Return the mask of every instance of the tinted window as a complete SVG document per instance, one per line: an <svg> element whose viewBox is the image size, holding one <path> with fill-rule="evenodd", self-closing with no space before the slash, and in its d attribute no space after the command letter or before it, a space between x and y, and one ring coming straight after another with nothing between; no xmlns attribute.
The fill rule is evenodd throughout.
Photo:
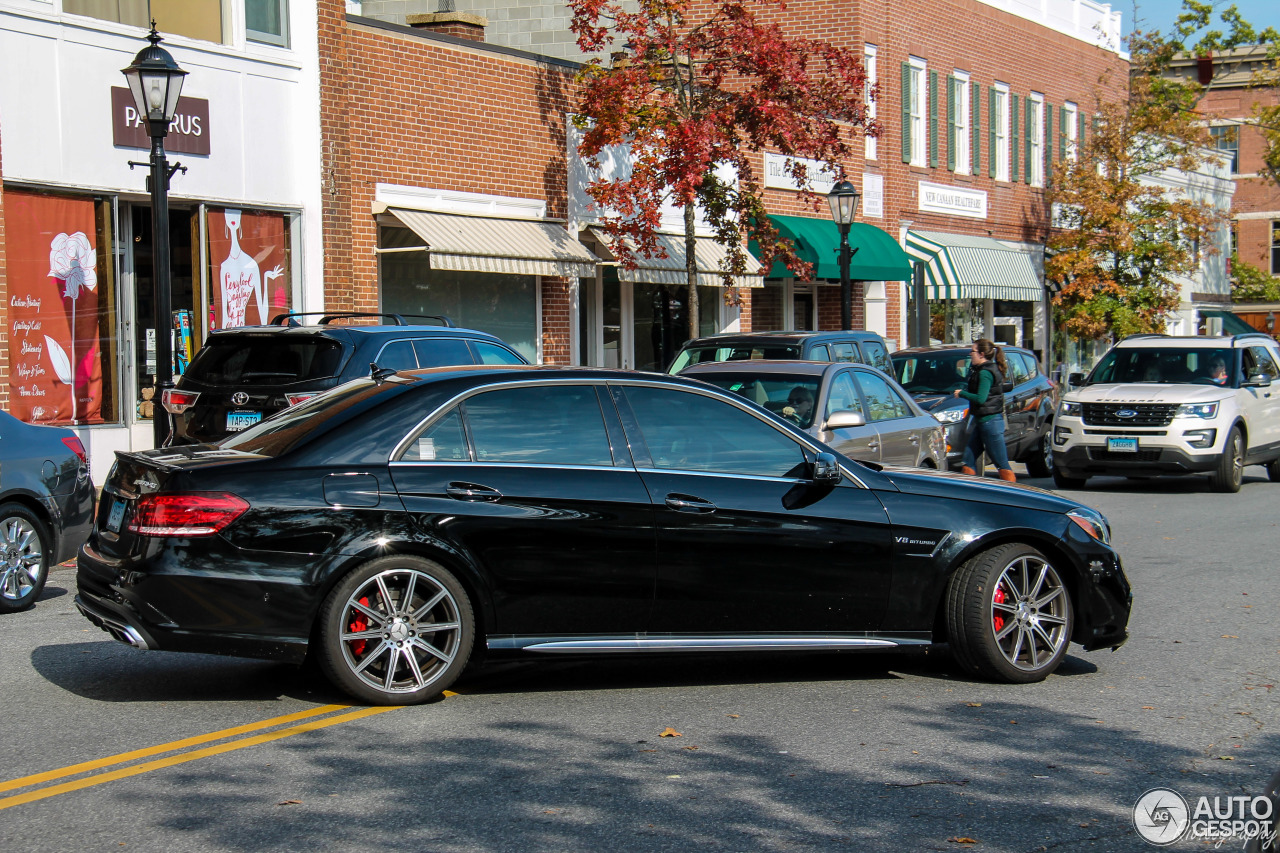
<svg viewBox="0 0 1280 853"><path fill-rule="evenodd" d="M343 351L341 344L334 340L318 337L234 334L211 336L193 360L186 373L186 378L208 384L245 386L278 385L332 377L337 374Z"/></svg>
<svg viewBox="0 0 1280 853"><path fill-rule="evenodd" d="M819 390L819 378L815 376L770 373L764 374L687 374L737 394L762 406L792 423L805 428L811 425L813 417L813 405L817 398Z"/></svg>
<svg viewBox="0 0 1280 853"><path fill-rule="evenodd" d="M506 348L484 341L471 341L479 357L479 364L497 364L510 365L523 364L526 362L521 357Z"/></svg>
<svg viewBox="0 0 1280 853"><path fill-rule="evenodd" d="M800 359L801 347L793 345L740 343L687 348L678 353L668 372L676 373L692 364L753 359ZM813 360L828 360L823 347L823 355L810 355Z"/></svg>
<svg viewBox="0 0 1280 853"><path fill-rule="evenodd" d="M968 350L954 350L929 353L894 356L892 360L894 374L899 383L911 394L944 394L967 387L970 359Z"/></svg>
<svg viewBox="0 0 1280 853"><path fill-rule="evenodd" d="M912 412L900 395L891 387L885 378L870 373L858 372L856 378L866 400L868 419L873 422L888 420L910 416Z"/></svg>
<svg viewBox="0 0 1280 853"><path fill-rule="evenodd" d="M800 446L786 435L758 418L727 403L695 393L670 389L627 387L626 394L656 468L776 477L799 476L804 469L804 458Z"/></svg>
<svg viewBox="0 0 1280 853"><path fill-rule="evenodd" d="M613 461L601 410L594 387L583 385L550 385L495 390L469 398L462 404L478 462L508 462L528 464L612 466Z"/></svg>
<svg viewBox="0 0 1280 853"><path fill-rule="evenodd" d="M1025 362L1019 353L1008 353L1006 359L1009 369L1006 381L1011 382L1016 385L1026 382L1029 378Z"/></svg>
<svg viewBox="0 0 1280 853"><path fill-rule="evenodd" d="M811 348L809 353L808 360L819 361L830 361L831 357L827 345L818 345Z"/></svg>
<svg viewBox="0 0 1280 853"><path fill-rule="evenodd" d="M1026 368L1028 379L1035 379L1039 373L1039 367L1038 363L1034 357L1024 353L1017 354L1022 360Z"/></svg>
<svg viewBox="0 0 1280 853"><path fill-rule="evenodd" d="M826 406L826 416L830 417L833 412L843 410L851 410L857 412L863 412L862 403L852 377L851 372L846 370L839 373L832 382Z"/></svg>
<svg viewBox="0 0 1280 853"><path fill-rule="evenodd" d="M470 461L471 456L466 442L460 411L456 407L427 429L414 441L408 447L401 456L402 461Z"/></svg>
<svg viewBox="0 0 1280 853"><path fill-rule="evenodd" d="M407 340L390 342L382 348L376 357L375 361L379 367L395 370L411 370L419 368L414 352L412 342Z"/></svg>
<svg viewBox="0 0 1280 853"><path fill-rule="evenodd" d="M1280 370L1272 356L1265 347L1250 347L1246 353L1246 367L1245 371L1246 376L1251 376L1257 373L1264 373L1273 380L1280 379Z"/></svg>
<svg viewBox="0 0 1280 853"><path fill-rule="evenodd" d="M890 359L887 348L882 344L877 341L862 341L861 346L867 358L867 362L873 366L886 372L892 372Z"/></svg>
<svg viewBox="0 0 1280 853"><path fill-rule="evenodd" d="M345 412L349 407L357 405L381 392L381 387L370 378L361 378L341 385L302 403L288 408L222 441L221 447L269 456L279 455L299 444L324 422Z"/></svg>
<svg viewBox="0 0 1280 853"><path fill-rule="evenodd" d="M832 355L832 360L838 362L860 362L863 360L856 344L852 343L836 343L831 345Z"/></svg>
<svg viewBox="0 0 1280 853"><path fill-rule="evenodd" d="M425 368L472 364L474 360L465 340L458 338L421 338L413 341L413 347L416 354L419 367Z"/></svg>

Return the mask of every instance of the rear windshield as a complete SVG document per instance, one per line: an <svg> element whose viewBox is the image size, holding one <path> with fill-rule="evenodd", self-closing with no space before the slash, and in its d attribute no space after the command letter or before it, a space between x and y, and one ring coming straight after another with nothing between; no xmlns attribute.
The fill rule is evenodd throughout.
<svg viewBox="0 0 1280 853"><path fill-rule="evenodd" d="M893 373L905 390L914 395L945 394L967 387L970 364L970 353L966 348L956 350L892 356Z"/></svg>
<svg viewBox="0 0 1280 853"><path fill-rule="evenodd" d="M293 448L328 420L341 415L349 408L381 393L381 386L370 378L362 378L345 383L302 403L288 408L240 432L233 434L221 442L222 447L265 456L278 456ZM397 381L400 377L390 377L390 381Z"/></svg>
<svg viewBox="0 0 1280 853"><path fill-rule="evenodd" d="M782 360L799 359L801 350L800 345L741 343L686 348L679 353L667 372L674 374L692 364L755 359Z"/></svg>
<svg viewBox="0 0 1280 853"><path fill-rule="evenodd" d="M207 384L245 386L283 385L337 376L344 349L339 342L327 338L274 335L231 335L211 337L190 364L186 374L189 379Z"/></svg>

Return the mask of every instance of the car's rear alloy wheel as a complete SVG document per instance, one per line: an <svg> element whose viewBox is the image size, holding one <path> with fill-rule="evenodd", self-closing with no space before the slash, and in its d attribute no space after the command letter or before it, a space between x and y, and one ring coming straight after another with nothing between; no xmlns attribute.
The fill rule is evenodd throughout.
<svg viewBox="0 0 1280 853"><path fill-rule="evenodd" d="M1238 427L1233 427L1228 434L1223 451L1216 468L1209 478L1213 491L1233 493L1240 490L1243 476L1245 448L1243 436Z"/></svg>
<svg viewBox="0 0 1280 853"><path fill-rule="evenodd" d="M1014 683L1029 683L1043 680L1060 664L1069 644L1073 623L1070 593L1055 568L1043 554L1028 545L1009 544L978 554L963 565L952 578L947 599L947 623L953 655L962 668L987 678Z"/></svg>
<svg viewBox="0 0 1280 853"><path fill-rule="evenodd" d="M50 566L49 537L42 522L26 507L15 503L0 505L0 613L18 612L34 605L46 582Z"/></svg>
<svg viewBox="0 0 1280 853"><path fill-rule="evenodd" d="M320 662L327 676L344 691L371 704L402 705L421 703L447 689L464 669L474 641L474 615L468 596L454 576L440 565L417 557L393 556L372 561L349 574L332 590L322 609Z"/></svg>

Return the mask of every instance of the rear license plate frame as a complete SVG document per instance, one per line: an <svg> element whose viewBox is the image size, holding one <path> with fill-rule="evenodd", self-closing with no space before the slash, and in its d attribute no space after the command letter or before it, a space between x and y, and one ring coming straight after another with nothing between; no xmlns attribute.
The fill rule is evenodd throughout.
<svg viewBox="0 0 1280 853"><path fill-rule="evenodd" d="M1107 448L1108 452L1119 453L1137 453L1139 450L1139 441L1137 437L1108 437L1107 442Z"/></svg>
<svg viewBox="0 0 1280 853"><path fill-rule="evenodd" d="M118 498L113 500L105 526L107 530L113 533L119 533L122 526L124 516L127 506L127 502Z"/></svg>
<svg viewBox="0 0 1280 853"><path fill-rule="evenodd" d="M233 410L226 413L225 429L229 432L239 432L260 422L263 418L263 412L254 410Z"/></svg>

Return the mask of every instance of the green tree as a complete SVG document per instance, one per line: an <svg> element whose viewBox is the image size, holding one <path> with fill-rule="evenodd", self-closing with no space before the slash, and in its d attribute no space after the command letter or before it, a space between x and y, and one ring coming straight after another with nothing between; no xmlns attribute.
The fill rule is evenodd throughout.
<svg viewBox="0 0 1280 853"><path fill-rule="evenodd" d="M758 241L766 266L779 256L792 270L808 270L769 222L764 206L762 180L754 165L765 149L787 156L787 170L805 190L808 201L817 206L803 159L816 160L836 169L850 154L853 134L876 134L865 104L866 77L859 53L824 41L793 37L757 13L757 8L782 7L780 0L722 0L708 4L681 0L570 0L571 27L583 52L610 58L586 61L579 75L578 123L584 132L578 151L595 166L601 153L613 146L628 146L632 158L629 176L594 181L586 189L604 213L601 221L624 268L635 268L638 258L664 255L656 240L665 201L683 208L690 337L699 335L695 227L695 204L727 252L726 285L748 268L744 237Z"/></svg>
<svg viewBox="0 0 1280 853"><path fill-rule="evenodd" d="M1233 255L1231 260L1232 270L1232 301L1237 302L1253 302L1257 301L1270 302L1280 301L1280 277L1273 276Z"/></svg>

